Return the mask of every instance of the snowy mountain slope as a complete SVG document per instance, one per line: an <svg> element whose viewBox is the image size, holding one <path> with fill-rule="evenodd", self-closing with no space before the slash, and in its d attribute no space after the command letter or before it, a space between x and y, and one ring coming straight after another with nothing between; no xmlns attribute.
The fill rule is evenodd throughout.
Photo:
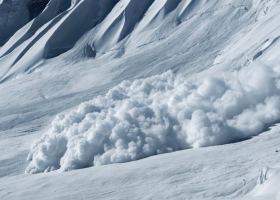
<svg viewBox="0 0 280 200"><path fill-rule="evenodd" d="M193 23L188 21L194 21L193 27L202 25L195 20L196 16L201 16L203 23L202 28L211 27L215 20L231 13L229 17L221 22L219 28L223 27L223 37L228 38L236 32L244 23L234 24L239 21L248 20L248 24L254 20L257 10L263 3L262 1L255 5L248 1L236 1L232 4L224 1L159 1L147 0L139 2L135 0L127 1L121 1L114 7L117 1L106 1L102 3L95 1L72 1L71 7L66 11L57 16L57 1L51 1L41 15L26 25L25 30L22 30L15 34L12 40L2 47L1 52L2 62L6 69L1 72L2 81L8 79L12 78L20 74L27 72L30 67L35 65L43 59L54 57L72 48L79 38L91 28L95 28L89 34L87 44L83 44L83 47L87 53L94 56L97 53L104 53L111 49L119 49L118 57L126 52L149 43L171 37L176 33L178 29L182 28L181 23ZM226 27L231 19L235 19L235 23L231 23L230 33L226 33ZM196 41L196 34L191 32L188 36L188 41ZM215 29L202 34L213 35L213 32L217 33ZM207 35L198 35L199 38L205 38ZM35 48L38 52L37 55L33 55ZM191 47L196 44L190 44L187 46ZM38 45L42 49L38 51ZM196 33L200 30L195 28ZM44 24L50 20L49 24ZM37 29L42 26L41 30ZM182 42L184 38L180 38ZM18 51L15 49L22 49Z"/></svg>
<svg viewBox="0 0 280 200"><path fill-rule="evenodd" d="M1 190L0 195L1 199L61 199L163 199L206 199L210 200L215 199L261 199L265 200L270 199L276 199L277 192L279 192L279 171L273 170L269 170L265 175L262 171L265 166L274 166L279 168L279 152L275 152L279 147L279 124L271 130L255 138L238 143L232 144L198 149L194 149L156 156L133 162L95 167L63 173L59 173L56 171L50 173L33 175L23 174L10 177L4 177L0 183ZM263 181L258 181L259 177L262 177Z"/></svg>
<svg viewBox="0 0 280 200"><path fill-rule="evenodd" d="M211 152L212 148L188 150L120 165L105 166L57 175L57 172L33 176L20 175L20 181L16 183L17 176L23 173L29 163L25 162L32 139L38 138L50 128L55 115L64 112L66 116L73 111L66 111L85 101L93 99L99 94L103 95L123 80L128 79L132 81L139 78L146 78L172 69L176 75L182 76L187 80L197 79L204 83L205 78L226 71L238 70L247 66L249 76L241 78L241 82L252 80L243 90L255 87L256 98L250 98L252 106L244 107L252 111L251 121L245 127L254 121L264 123L266 128L279 120L277 104L267 103L267 109L258 106L265 104L264 98L259 98L260 96L273 98L278 95L279 41L279 1L273 0L222 1L184 0L153 0L140 2L135 0L103 1L104 5L96 0L66 1L50 1L43 12L33 20L29 18L16 27L11 23L13 30L9 31L11 38L0 49L0 71L1 75L0 94L0 151L4 152L0 159L0 172L2 188L13 188L15 184L22 189L17 193L1 193L3 199L17 198L22 191L26 199L36 196L34 192L27 194L28 186L21 184L32 178L32 185L42 185L42 179L48 179L49 184L61 176L66 176L65 181L71 181L71 173L76 178L89 184L88 174L96 170L103 170L100 176L106 179L107 168L114 174L117 166L124 166L133 172L146 165L145 162L155 169L159 168L153 159L168 158L164 164L168 168L163 173L173 177L172 171L179 171L173 163L185 155L180 162L186 165L197 156L199 165L206 165L205 156L199 152ZM222 193L218 183L203 185L202 179L189 183L193 190L181 191L186 188L182 184L177 196L169 196L174 199L186 197L207 199L232 197L239 199L246 194L246 198L268 199L265 195L275 199L277 189L259 193L252 189L256 186L258 177L263 167L279 168L272 152L277 148L277 130L272 137L262 140L262 135L237 144L214 147L213 160L219 151L226 151L221 158L223 168L218 168L214 161L209 159L210 168L216 172L213 176L225 172L222 178L224 184L231 176L250 176L250 185L242 186L239 179L232 178L231 192ZM236 158L231 156L235 150L246 157L243 168L252 170L230 171ZM141 173L135 177L128 173L124 172L118 177L121 181L113 179L111 183L117 185L117 192L122 191L119 187L130 176L142 182ZM242 139L244 135L258 135L265 128L253 123L252 127L259 127L250 132L242 130L238 138ZM168 189L160 185L157 193L150 192L148 198L156 197L160 194L167 198L169 194L162 192ZM255 70L258 65L264 70L258 73L269 79L254 76L250 77L250 70ZM52 198L60 199L68 197L65 188ZM156 169L147 181L152 183L164 181L156 178ZM75 150L78 146L73 145L73 152L69 146L70 155L74 152L73 157L67 158L75 158ZM195 177L196 173L188 169L187 176ZM246 145L251 145L253 150L248 152L244 151ZM212 171L208 171L204 176L211 178ZM214 191L209 193L203 198L204 190ZM258 110L267 110L267 115L262 112L254 114ZM110 193L111 184L103 190ZM198 109L206 110L205 106L199 105ZM132 193L137 190L137 185L132 187ZM101 182L95 179L97 188ZM238 108L244 104L236 102ZM130 193L126 191L123 195L127 197ZM213 93L206 88L202 91ZM260 155L255 152L262 148ZM2 1L0 9L5 7ZM243 145L240 149L234 145ZM217 144L214 139L211 144ZM51 186L46 191L53 190ZM76 192L76 197L82 193ZM55 162L59 161L54 155ZM226 116L232 112L225 112ZM256 139L261 141L255 144ZM242 119L241 124L247 120ZM278 176L274 175L276 182ZM19 30L13 35L14 30ZM186 90L182 84L182 90ZM69 191L75 191L71 187Z"/></svg>
<svg viewBox="0 0 280 200"><path fill-rule="evenodd" d="M59 58L44 64L45 68L41 67L39 68L45 72L41 75L47 78L40 78L40 84L52 84L57 85L56 91L60 92L59 96L71 93L76 93L91 88L97 77L93 77L92 72L87 72L93 70L95 74L99 66L104 66L102 69L106 68L112 72L112 67L119 70L113 72L119 74L119 79L117 75L112 75L117 80L121 80L135 76L147 76L144 74L155 74L163 72L171 68L175 70L180 70L184 73L193 73L210 67L217 54L223 47L230 36L235 33L234 30L239 30L236 26L242 27L247 25L247 20L244 25L237 20L235 25L226 32L223 30L220 35L216 36L216 28L206 32L198 31L200 26L198 22L205 21L205 30L220 21L220 14L213 18L203 15L201 20L194 19L193 21L190 20L178 27L176 32L170 35L169 39L161 40L139 48L130 53L120 59L114 57L118 57L125 49L121 49L117 52L110 52L94 60L89 60L72 68L72 62L77 62L83 56L88 54L89 49L88 44L84 45L87 41L78 43L76 48ZM1 70L9 73L5 75L13 77L12 73L18 74L26 70L24 62L21 62L17 65L22 69L9 68L9 63L12 63L14 57L5 56L2 61L7 62ZM37 90L37 84L35 84L34 92L30 84L27 89L33 92L22 92L27 95L27 99L37 100L42 98L41 92ZM236 15L234 15L214 27L224 27L229 25L232 18L235 19ZM31 51L30 55L32 55L30 59L26 58L27 63L31 63L35 60L40 60L40 58L35 57ZM69 70L69 79L65 75L61 76L56 74L63 73L64 74ZM53 91L50 92L46 91L46 96L53 96ZM33 70L35 66L31 65L32 67L28 66L28 72ZM31 74L25 77L28 79L31 75L37 78L38 74ZM65 90L65 81L69 82L69 87ZM7 102L6 95L2 95L4 102ZM244 12L246 18L251 19L251 15L247 16L246 12ZM243 14L240 18L241 22L245 20ZM82 84L78 84L70 80L77 80ZM97 79L105 80L99 74ZM138 69L139 64L142 69L140 73ZM10 84L15 85L11 82L6 84L8 88ZM139 62L136 66L132 60ZM211 51L203 48L207 46ZM72 73L78 69L79 73ZM214 38L208 41L209 36ZM146 56L150 56L145 59L141 59ZM37 79L30 78L36 82ZM8 95L7 99L12 100ZM79 67L83 65L83 70ZM62 70L65 66L67 70ZM57 73L53 74L53 69ZM83 84L84 80L88 84ZM184 30L193 30L191 32ZM57 67L61 70L59 73ZM101 82L97 80L100 86ZM43 87L47 89L52 87ZM18 54L15 50L13 53ZM108 73L105 74L108 78ZM63 87L63 90L58 89Z"/></svg>
<svg viewBox="0 0 280 200"><path fill-rule="evenodd" d="M196 148L230 143L246 139L262 132L269 126L279 121L280 113L278 106L280 102L280 88L279 84L280 76L278 67L274 68L259 66L255 63L254 70L250 67L246 67L235 73L222 73L218 76L188 80L184 77L176 76L170 72L144 79L139 79L132 82L126 81L108 91L106 95L99 96L88 102L83 103L77 108L67 113L57 116L52 123L51 128L37 141L33 142L28 159L32 161L25 171L29 173L47 172L58 169L65 171L100 165L133 161L154 155L192 148Z"/></svg>

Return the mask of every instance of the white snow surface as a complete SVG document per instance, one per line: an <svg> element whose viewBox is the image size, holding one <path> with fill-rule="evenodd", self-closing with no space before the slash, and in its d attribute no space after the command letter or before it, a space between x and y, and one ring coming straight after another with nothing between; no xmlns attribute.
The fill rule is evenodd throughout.
<svg viewBox="0 0 280 200"><path fill-rule="evenodd" d="M215 199L222 200L226 199L251 200L264 200L277 199L279 192L279 174L280 176L279 153L274 151L279 149L279 139L274 139L279 137L280 126L278 125L271 130L249 140L237 143L211 147L185 150L167 154L163 154L132 162L94 167L62 173L55 171L48 173L41 173L33 175L27 174L22 174L9 177L4 177L0 183L1 191L1 199L57 199L61 200L76 199L180 199L211 200ZM274 166L274 169L269 168L268 172L265 176L266 181L262 184L258 181L259 177L263 177L263 169L267 166Z"/></svg>
<svg viewBox="0 0 280 200"><path fill-rule="evenodd" d="M0 5L0 84L0 199L185 199L280 199L279 131L280 53L280 0L142 0L49 0L3 0Z"/></svg>
<svg viewBox="0 0 280 200"><path fill-rule="evenodd" d="M181 75L175 76L171 71L146 79L139 79L132 82L126 81L113 88L104 96L99 96L88 102L83 103L75 109L66 114L58 115L52 123L52 127L37 141L33 143L29 157L30 163L25 172L30 173L45 172L59 168L64 171L99 165L132 161L158 154L190 148L195 148L222 144L239 141L261 133L266 127L280 120L280 73L279 66L272 67L260 65L247 67L237 72L225 73L211 77L188 80Z"/></svg>

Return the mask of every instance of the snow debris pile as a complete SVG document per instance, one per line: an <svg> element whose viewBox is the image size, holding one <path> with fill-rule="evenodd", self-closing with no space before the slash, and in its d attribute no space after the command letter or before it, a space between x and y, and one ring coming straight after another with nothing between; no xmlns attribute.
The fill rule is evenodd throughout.
<svg viewBox="0 0 280 200"><path fill-rule="evenodd" d="M144 79L123 82L109 91L105 96L99 96L88 102L83 103L76 109L67 114L61 114L55 118L50 129L38 140L33 142L28 158L31 161L25 173L33 173L46 172L58 169L64 171L113 163L127 162L159 154L185 149L203 147L228 143L244 139L258 134L270 125L280 119L280 68L261 65L257 66L244 68L240 71L228 72L205 78L187 80L181 75L176 76L170 71L163 74Z"/></svg>

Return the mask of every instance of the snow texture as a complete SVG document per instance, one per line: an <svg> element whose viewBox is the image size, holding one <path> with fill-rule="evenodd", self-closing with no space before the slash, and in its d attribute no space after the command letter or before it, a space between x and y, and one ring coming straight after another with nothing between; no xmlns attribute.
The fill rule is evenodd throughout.
<svg viewBox="0 0 280 200"><path fill-rule="evenodd" d="M261 200L280 199L279 134L280 130L279 115L280 0L101 0L0 0L0 192L0 200L56 199L60 200L83 199L201 199L215 200L236 199ZM26 173L52 172L35 175L23 174L26 168ZM102 165L81 170L73 169ZM30 142L39 137L33 144L30 151ZM102 164L126 162L121 164L105 165ZM25 162L29 152L30 162ZM58 172L73 170L67 173Z"/></svg>
<svg viewBox="0 0 280 200"><path fill-rule="evenodd" d="M280 193L279 188L280 184L279 179L280 181L280 170L278 169L271 168L267 167L264 167L258 179L258 183L254 189L249 193L250 196L255 197L264 196L269 194L273 194L277 197L274 199L279 200L280 198Z"/></svg>
<svg viewBox="0 0 280 200"><path fill-rule="evenodd" d="M271 67L256 63L253 68L247 67L235 72L225 72L215 76L199 79L185 79L182 75L175 76L171 71L149 78L123 82L109 91L106 95L97 97L90 101L83 103L77 108L68 113L58 115L52 123L51 128L38 140L33 142L28 158L31 162L27 168L26 173L48 172L57 169L64 171L108 164L127 162L140 159L154 155L190 148L197 148L234 142L257 135L273 123L277 122L280 118L280 72L278 66Z"/></svg>

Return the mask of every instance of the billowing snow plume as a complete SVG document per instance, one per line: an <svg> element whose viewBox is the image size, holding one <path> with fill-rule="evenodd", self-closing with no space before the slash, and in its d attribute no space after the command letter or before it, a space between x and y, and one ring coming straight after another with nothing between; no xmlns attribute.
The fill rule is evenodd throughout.
<svg viewBox="0 0 280 200"><path fill-rule="evenodd" d="M245 68L237 72L229 72L205 78L187 80L179 75L175 76L171 71L150 78L123 82L109 91L105 96L99 96L88 102L83 103L77 108L68 113L57 116L49 130L38 140L33 143L28 157L31 161L25 173L36 173L58 169L64 171L113 163L127 162L159 154L185 149L203 147L228 143L244 139L258 134L268 126L280 119L280 73L279 68L260 65Z"/></svg>

